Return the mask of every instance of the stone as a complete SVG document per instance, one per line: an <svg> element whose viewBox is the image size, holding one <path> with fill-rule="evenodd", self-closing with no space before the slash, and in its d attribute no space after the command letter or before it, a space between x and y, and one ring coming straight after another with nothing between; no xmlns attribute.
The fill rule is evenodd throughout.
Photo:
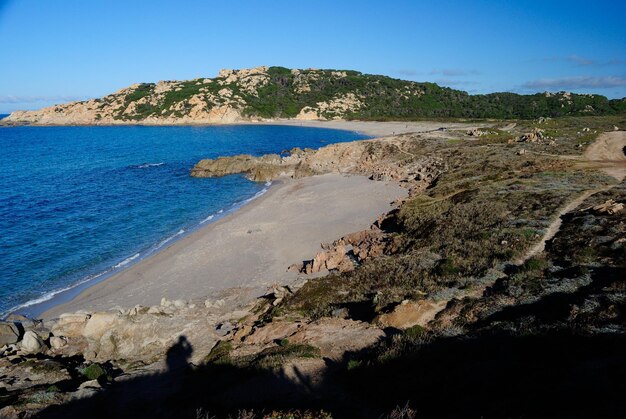
<svg viewBox="0 0 626 419"><path fill-rule="evenodd" d="M544 138L543 130L538 128L533 128L531 132L521 135L518 140L520 142L529 142L533 143L542 141Z"/></svg>
<svg viewBox="0 0 626 419"><path fill-rule="evenodd" d="M161 307L159 306L152 306L147 310L147 314L161 314Z"/></svg>
<svg viewBox="0 0 626 419"><path fill-rule="evenodd" d="M518 151L517 154L518 155L524 155L526 154L526 150L524 149L522 149Z"/></svg>
<svg viewBox="0 0 626 419"><path fill-rule="evenodd" d="M245 343L250 344L265 344L286 338L287 338L295 333L302 327L302 323L276 321L254 330L252 334L246 337Z"/></svg>
<svg viewBox="0 0 626 419"><path fill-rule="evenodd" d="M466 135L471 136L479 137L484 135L485 133L481 130L477 128L475 129L471 129L466 131Z"/></svg>
<svg viewBox="0 0 626 419"><path fill-rule="evenodd" d="M253 331L252 326L248 324L245 324L237 330L236 331L233 336L234 339L238 340L242 340L249 335Z"/></svg>
<svg viewBox="0 0 626 419"><path fill-rule="evenodd" d="M40 320L35 320L19 314L9 314L11 315L7 316L6 321L21 324L24 329L29 329L34 327L37 325L42 323L42 321Z"/></svg>
<svg viewBox="0 0 626 419"><path fill-rule="evenodd" d="M150 309L141 305L136 305L136 306L128 310L127 314L129 317L138 316L136 315L147 313Z"/></svg>
<svg viewBox="0 0 626 419"><path fill-rule="evenodd" d="M426 300L412 301L408 300L404 300L401 304L397 305L391 312L379 315L373 322L383 328L390 327L398 329L406 329L415 325L426 326L430 321L434 319L435 315L445 307L446 301L438 302L434 302Z"/></svg>
<svg viewBox="0 0 626 419"><path fill-rule="evenodd" d="M348 319L332 318L324 318L303 326L294 334L288 337L290 343L299 344L307 344L319 348L323 357L327 357L333 359L341 359L346 351L356 352L373 345L385 337L384 331L367 323Z"/></svg>
<svg viewBox="0 0 626 419"><path fill-rule="evenodd" d="M80 384L79 389L92 388L101 388L101 386L98 381L99 380L96 379L92 380L86 381Z"/></svg>
<svg viewBox="0 0 626 419"><path fill-rule="evenodd" d="M186 305L185 301L181 300L176 300L171 303L177 308L184 308Z"/></svg>
<svg viewBox="0 0 626 419"><path fill-rule="evenodd" d="M52 349L57 350L62 348L67 345L67 341L68 340L63 337L54 336L50 337L50 345Z"/></svg>
<svg viewBox="0 0 626 419"><path fill-rule="evenodd" d="M233 325L229 322L223 322L217 326L215 330L218 335L223 337L230 333L233 329Z"/></svg>
<svg viewBox="0 0 626 419"><path fill-rule="evenodd" d="M118 320L119 316L117 313L103 312L98 312L91 315L84 328L83 332L83 336L95 340L99 340Z"/></svg>
<svg viewBox="0 0 626 419"><path fill-rule="evenodd" d="M41 338L33 331L26 331L23 338L21 342L21 347L22 351L29 353L37 353L44 352L48 349L45 344Z"/></svg>
<svg viewBox="0 0 626 419"><path fill-rule="evenodd" d="M206 308L220 308L224 306L225 305L225 301L224 299L220 299L213 302L209 299L207 299L204 304Z"/></svg>
<svg viewBox="0 0 626 419"><path fill-rule="evenodd" d="M605 213L611 215L615 214L620 211L624 209L624 204L616 201L611 198L603 203L595 206L592 209L599 214L603 214Z"/></svg>
<svg viewBox="0 0 626 419"><path fill-rule="evenodd" d="M82 336L83 331L87 321L90 317L90 314L78 312L76 313L67 313L61 314L59 318L52 328L52 333L56 336L77 337Z"/></svg>
<svg viewBox="0 0 626 419"><path fill-rule="evenodd" d="M0 322L0 346L16 343L19 341L20 333L18 327L12 322Z"/></svg>
<svg viewBox="0 0 626 419"><path fill-rule="evenodd" d="M92 397L93 396L98 393L101 389L96 387L88 386L86 387L80 388L76 391L69 394L69 396L68 400L70 401L83 399ZM85 383L89 383L89 380L88 382Z"/></svg>
<svg viewBox="0 0 626 419"><path fill-rule="evenodd" d="M335 309L331 312L331 316L335 318L339 318L344 319L349 317L349 313L346 307L342 308L339 308Z"/></svg>

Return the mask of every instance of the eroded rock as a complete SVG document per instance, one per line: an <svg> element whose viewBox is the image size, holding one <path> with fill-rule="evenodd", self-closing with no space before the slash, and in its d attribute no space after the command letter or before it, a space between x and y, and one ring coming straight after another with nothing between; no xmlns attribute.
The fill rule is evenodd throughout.
<svg viewBox="0 0 626 419"><path fill-rule="evenodd" d="M26 331L23 338L21 342L21 349L28 353L37 353L44 352L48 349L42 338L33 331Z"/></svg>
<svg viewBox="0 0 626 419"><path fill-rule="evenodd" d="M13 322L0 322L0 347L7 345L13 344L18 342L20 335L19 329L17 327Z"/></svg>

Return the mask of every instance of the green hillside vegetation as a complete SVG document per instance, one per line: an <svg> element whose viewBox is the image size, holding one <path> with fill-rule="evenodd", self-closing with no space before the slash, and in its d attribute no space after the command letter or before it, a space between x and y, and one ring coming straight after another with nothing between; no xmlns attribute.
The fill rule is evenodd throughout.
<svg viewBox="0 0 626 419"><path fill-rule="evenodd" d="M331 119L337 117L345 119L374 120L411 120L423 118L487 118L508 119L512 118L529 119L541 117L552 117L586 115L611 115L626 112L626 99L609 100L602 95L585 95L564 93L523 95L512 93L495 93L483 95L471 95L462 91L440 86L434 83L406 81L385 76L364 74L356 71L341 71L346 77L336 77L337 70L299 70L298 76L285 67L270 67L267 72L270 81L253 93L242 88L238 81L226 83L224 77L217 77L206 83L204 78L180 82L177 89L168 91L156 105L139 104L134 114L124 114L121 108L115 118L123 120L140 120L148 117L183 116L192 106L184 101L198 94L210 94L218 97L216 104L207 103L207 108L227 102L229 98L220 98L219 91L225 88L230 90L243 106L243 114L250 117L273 118L293 118L305 107L316 107L319 102L326 102L347 94L354 94L364 104L359 108L344 112L330 111L322 112L320 116ZM124 98L126 105L153 94L156 84L143 82ZM297 77L306 77L310 90L304 91L298 88ZM110 103L116 96L111 95L103 99L102 103ZM176 103L182 103L177 110L170 109Z"/></svg>

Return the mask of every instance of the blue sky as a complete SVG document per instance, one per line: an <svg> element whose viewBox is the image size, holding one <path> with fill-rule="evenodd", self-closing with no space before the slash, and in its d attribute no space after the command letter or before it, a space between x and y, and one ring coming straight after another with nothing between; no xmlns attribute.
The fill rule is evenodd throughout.
<svg viewBox="0 0 626 419"><path fill-rule="evenodd" d="M293 0L184 1L94 0L0 0L0 114L19 109L34 109L71 100L99 97L136 82L212 77L222 68L244 68L262 65L279 65L292 68L326 68L349 69L419 81L430 81L474 93L509 91L524 93L565 90L598 93L613 98L626 96L626 1L548 1L394 1L318 0L304 2Z"/></svg>

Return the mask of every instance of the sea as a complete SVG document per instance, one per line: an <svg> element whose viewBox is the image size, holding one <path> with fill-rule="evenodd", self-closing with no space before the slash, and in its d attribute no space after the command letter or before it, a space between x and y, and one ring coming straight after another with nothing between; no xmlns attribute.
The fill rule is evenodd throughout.
<svg viewBox="0 0 626 419"><path fill-rule="evenodd" d="M327 144L367 138L357 132L294 126L255 125L234 125L230 126L105 126L47 127L19 126L0 128L0 317L15 311L30 314L29 309L51 299L57 294L94 283L151 255L197 229L232 212L266 192L272 184L251 182L239 174L218 178L191 178L189 173L194 164L201 159L245 153L255 155L279 153L294 147L318 148Z"/></svg>

